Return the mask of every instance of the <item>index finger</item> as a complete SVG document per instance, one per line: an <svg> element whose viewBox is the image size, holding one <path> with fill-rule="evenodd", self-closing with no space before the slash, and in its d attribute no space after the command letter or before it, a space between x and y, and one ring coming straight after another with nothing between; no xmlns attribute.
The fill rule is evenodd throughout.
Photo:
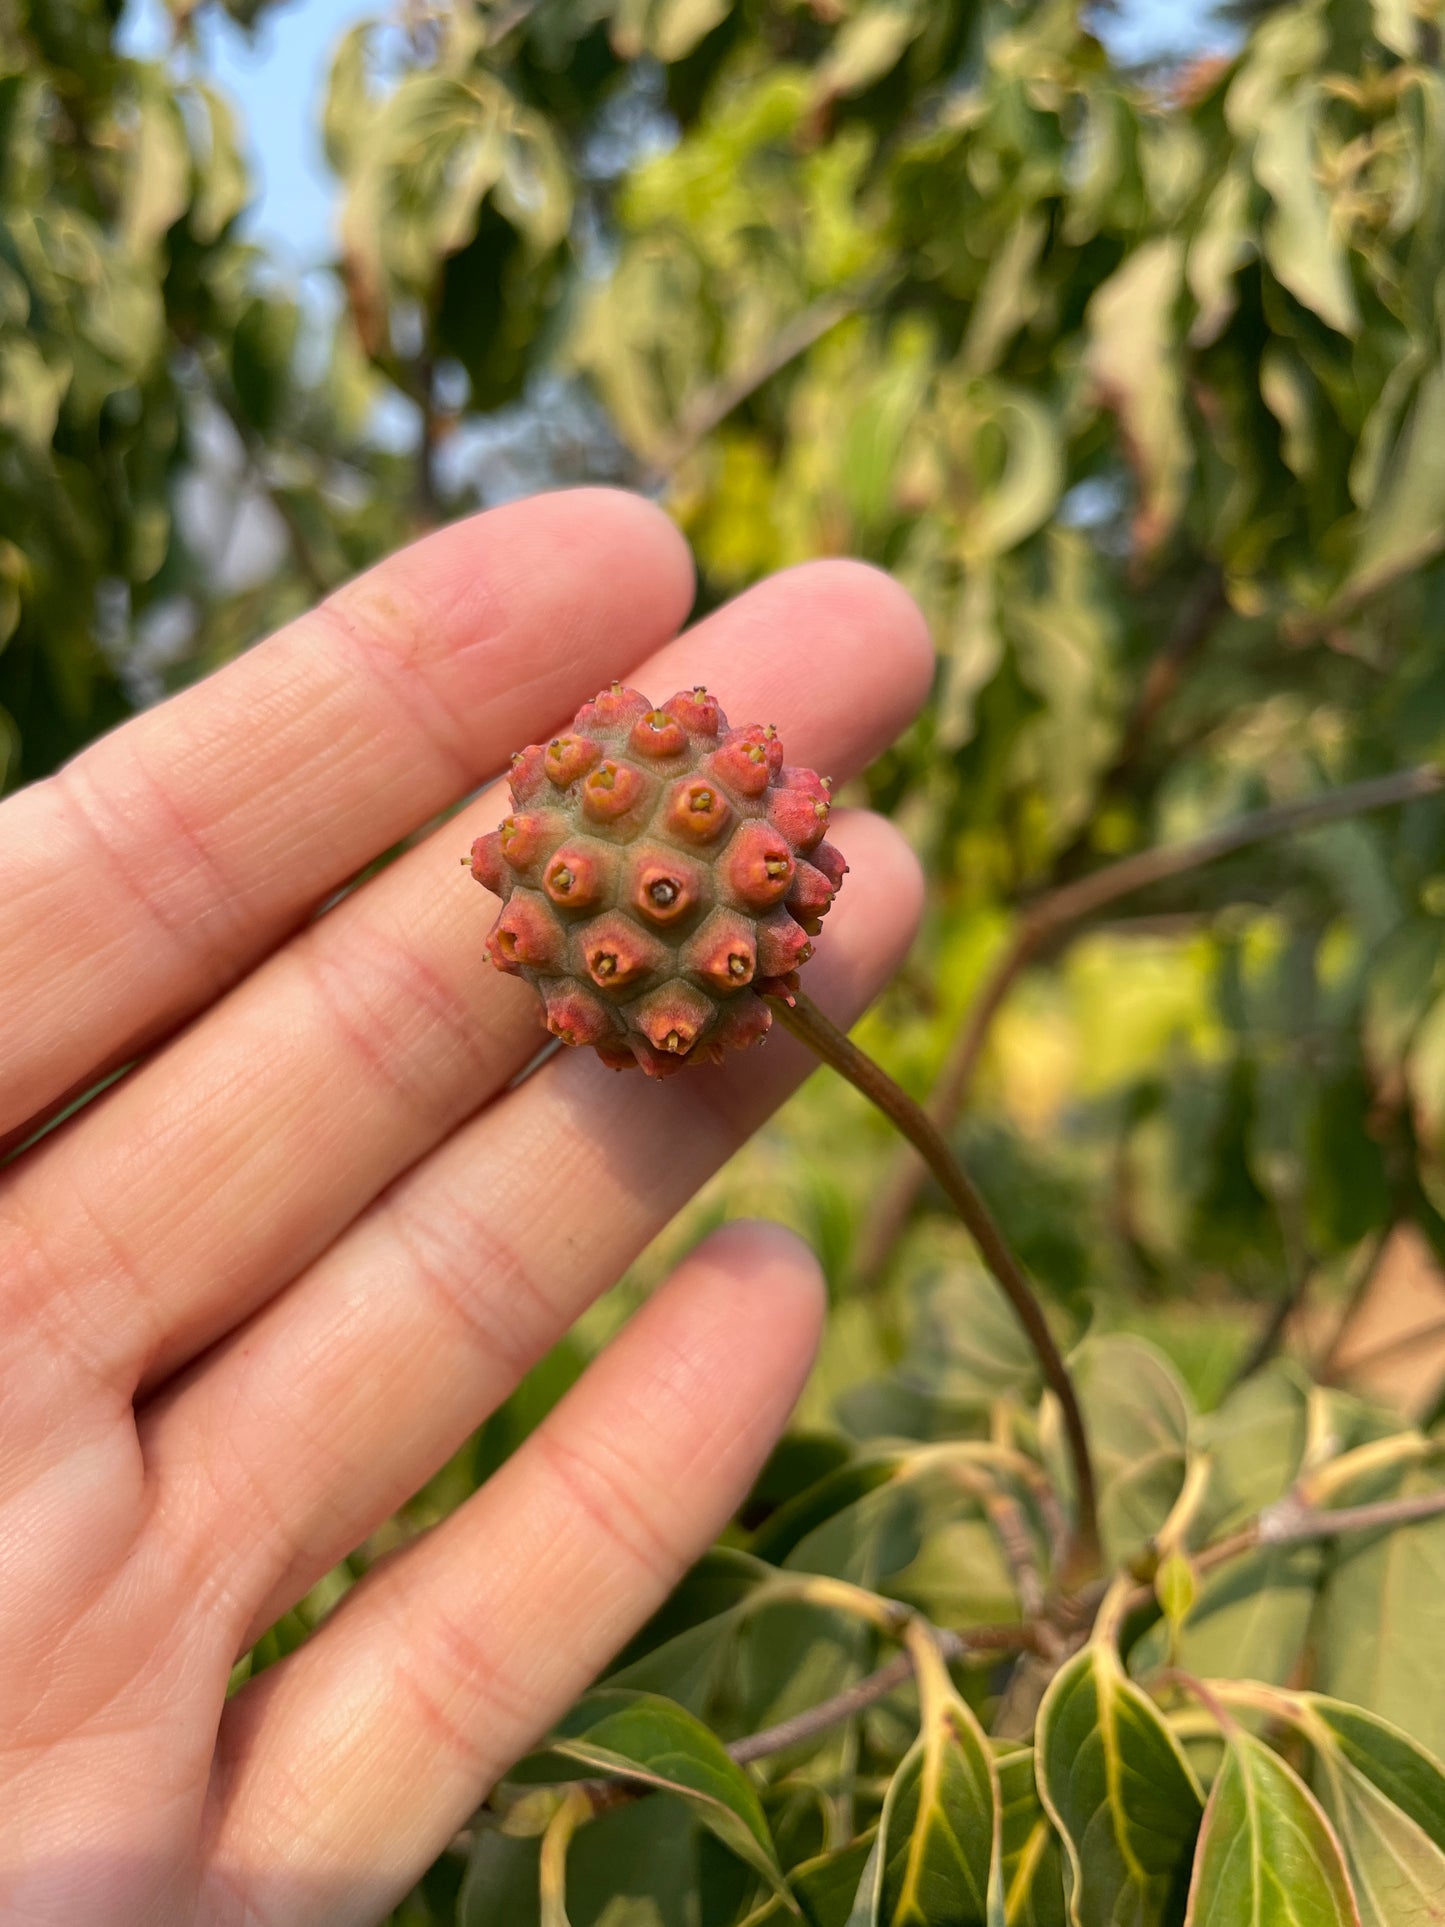
<svg viewBox="0 0 1445 1927"><path fill-rule="evenodd" d="M579 489L501 508L439 532L389 559L214 676L93 745L64 770L0 807L0 1143L212 1000L377 854L492 775L515 745L534 738L674 634L693 596L691 562L681 535L655 507L617 491Z"/></svg>

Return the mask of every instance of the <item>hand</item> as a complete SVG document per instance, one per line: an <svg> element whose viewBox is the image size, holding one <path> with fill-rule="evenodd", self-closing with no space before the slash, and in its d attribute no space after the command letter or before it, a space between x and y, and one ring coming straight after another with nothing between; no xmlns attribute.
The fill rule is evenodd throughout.
<svg viewBox="0 0 1445 1927"><path fill-rule="evenodd" d="M846 777L879 751L923 698L931 661L917 610L888 579L852 563L815 564L768 581L675 640L693 590L684 544L656 510L611 492L542 497L451 528L398 555L217 675L96 744L61 774L0 805L0 1145L12 1148L112 1068L139 1065L0 1172L0 1917L32 1924L370 1922L405 1892L505 1769L565 1709L724 1524L776 1436L808 1370L823 1305L812 1258L777 1228L735 1225L698 1249L504 1469L445 1523L367 1575L306 1645L226 1700L228 1671L258 1635L426 1480L809 1068L790 1039L658 1086L568 1050L510 1089L542 1040L531 992L486 965L487 903L455 861L504 811L491 790L321 917L313 913L374 857L430 820L618 674L659 698L702 680L739 719L776 720L791 757ZM851 1022L911 941L921 888L911 857L886 823L844 814L835 833L853 868L808 975L818 1001Z"/></svg>

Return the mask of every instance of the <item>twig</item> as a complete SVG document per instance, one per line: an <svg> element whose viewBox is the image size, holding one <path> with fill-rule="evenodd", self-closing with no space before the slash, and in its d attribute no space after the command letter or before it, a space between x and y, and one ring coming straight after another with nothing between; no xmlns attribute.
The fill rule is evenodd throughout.
<svg viewBox="0 0 1445 1927"><path fill-rule="evenodd" d="M1445 1486L1435 1492L1327 1510L1307 1507L1290 1498L1264 1510L1255 1523L1254 1545L1263 1546L1285 1546L1322 1540L1346 1534L1419 1522L1445 1513ZM1224 1542L1212 1549L1222 1559Z"/></svg>
<svg viewBox="0 0 1445 1927"><path fill-rule="evenodd" d="M1081 921L1128 895L1204 867L1227 856L1292 832L1309 830L1356 815L1440 793L1445 787L1445 772L1433 765L1425 765L1246 814L1192 841L1141 851L1039 897L1024 913L1012 939L986 979L943 1066L927 1110L934 1124L945 1131L953 1126L968 1092L994 1017L1025 969ZM864 1280L878 1277L910 1214L924 1175L916 1158L905 1150L881 1189L860 1244L858 1271Z"/></svg>
<svg viewBox="0 0 1445 1927"><path fill-rule="evenodd" d="M841 1693L795 1716L733 1743L727 1749L736 1763L744 1765L802 1744L870 1708L893 1692L913 1675L913 1659L909 1651L902 1651L883 1666Z"/></svg>
<svg viewBox="0 0 1445 1927"><path fill-rule="evenodd" d="M1445 1318L1440 1318L1393 1337L1351 1357L1331 1375L1342 1375L1353 1379L1361 1370L1371 1368L1399 1356L1408 1354L1421 1345L1429 1344L1445 1338Z"/></svg>
<svg viewBox="0 0 1445 1927"><path fill-rule="evenodd" d="M1077 1516L1070 1548L1058 1581L1066 1589L1084 1581L1097 1569L1100 1553L1095 1480L1084 1423L1074 1388L1037 1296L985 1203L953 1155L940 1130L924 1110L801 992L791 1004L777 997L768 1000L773 1011L793 1034L876 1105L918 1150L959 1215L1019 1319L1041 1365L1046 1382L1060 1403L1075 1483Z"/></svg>
<svg viewBox="0 0 1445 1927"><path fill-rule="evenodd" d="M706 385L683 407L673 432L652 458L648 479L654 484L664 480L733 412L776 375L842 322L867 304L879 286L876 278L818 299L782 328L759 357L737 375Z"/></svg>
<svg viewBox="0 0 1445 1927"><path fill-rule="evenodd" d="M1393 1218L1377 1231L1349 1293L1329 1342L1312 1375L1321 1384L1331 1384L1340 1369L1340 1355L1350 1329L1368 1297L1398 1221Z"/></svg>

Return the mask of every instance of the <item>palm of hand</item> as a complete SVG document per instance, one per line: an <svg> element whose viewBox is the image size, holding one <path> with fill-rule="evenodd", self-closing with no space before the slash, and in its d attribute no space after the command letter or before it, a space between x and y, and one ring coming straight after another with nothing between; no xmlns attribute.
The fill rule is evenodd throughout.
<svg viewBox="0 0 1445 1927"><path fill-rule="evenodd" d="M816 1341L820 1302L812 1260L775 1229L734 1226L695 1253L525 1447L445 1524L370 1575L304 1648L225 1699L235 1657L429 1476L807 1068L792 1045L652 1088L569 1052L509 1090L539 1042L530 994L483 967L475 892L450 891L456 853L501 813L489 793L317 920L311 913L373 857L435 816L616 673L654 692L703 680L777 719L792 755L847 775L880 749L923 695L929 655L915 610L885 578L848 564L785 574L671 641L692 592L686 552L662 517L624 496L580 492L517 506L430 537L199 687L130 725L0 809L0 1143L11 1148L108 1068L144 1058L115 1088L0 1169L0 1915L35 1922L369 1922L407 1889L502 1772L595 1674L727 1518L788 1412ZM845 1020L864 1004L910 938L919 887L909 858L885 824L845 816L836 831L854 869L810 981Z"/></svg>

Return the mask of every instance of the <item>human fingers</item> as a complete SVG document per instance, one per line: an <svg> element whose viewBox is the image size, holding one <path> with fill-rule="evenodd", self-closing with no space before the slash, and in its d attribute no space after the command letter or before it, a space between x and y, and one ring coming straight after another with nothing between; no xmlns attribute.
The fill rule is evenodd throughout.
<svg viewBox="0 0 1445 1927"><path fill-rule="evenodd" d="M374 1921L414 1882L508 1764L548 1727L668 1592L741 1500L797 1397L816 1346L824 1301L815 1261L777 1227L736 1224L709 1240L635 1318L519 1452L449 1521L362 1583L309 1645L241 1691L222 1722L209 1871L213 1888L275 1927L331 1927Z"/></svg>
<svg viewBox="0 0 1445 1927"><path fill-rule="evenodd" d="M154 1384L240 1321L324 1249L377 1193L500 1089L535 1050L539 1036L531 993L494 975L480 954L485 905L454 865L456 851L501 813L490 797L408 855L271 959L217 1009L17 1170L5 1197L15 1250L0 1303L109 1383ZM913 602L889 579L857 565L830 563L793 571L755 589L664 650L644 671L654 691L701 679L781 725L791 755L846 774L876 754L922 701L932 663L925 630Z"/></svg>
<svg viewBox="0 0 1445 1927"><path fill-rule="evenodd" d="M215 997L372 858L498 770L510 749L558 723L598 686L643 659L682 623L692 597L691 561L677 529L646 501L616 491L588 490L542 496L453 525L392 557L223 670L95 743L59 774L0 805L0 1148L41 1114Z"/></svg>

